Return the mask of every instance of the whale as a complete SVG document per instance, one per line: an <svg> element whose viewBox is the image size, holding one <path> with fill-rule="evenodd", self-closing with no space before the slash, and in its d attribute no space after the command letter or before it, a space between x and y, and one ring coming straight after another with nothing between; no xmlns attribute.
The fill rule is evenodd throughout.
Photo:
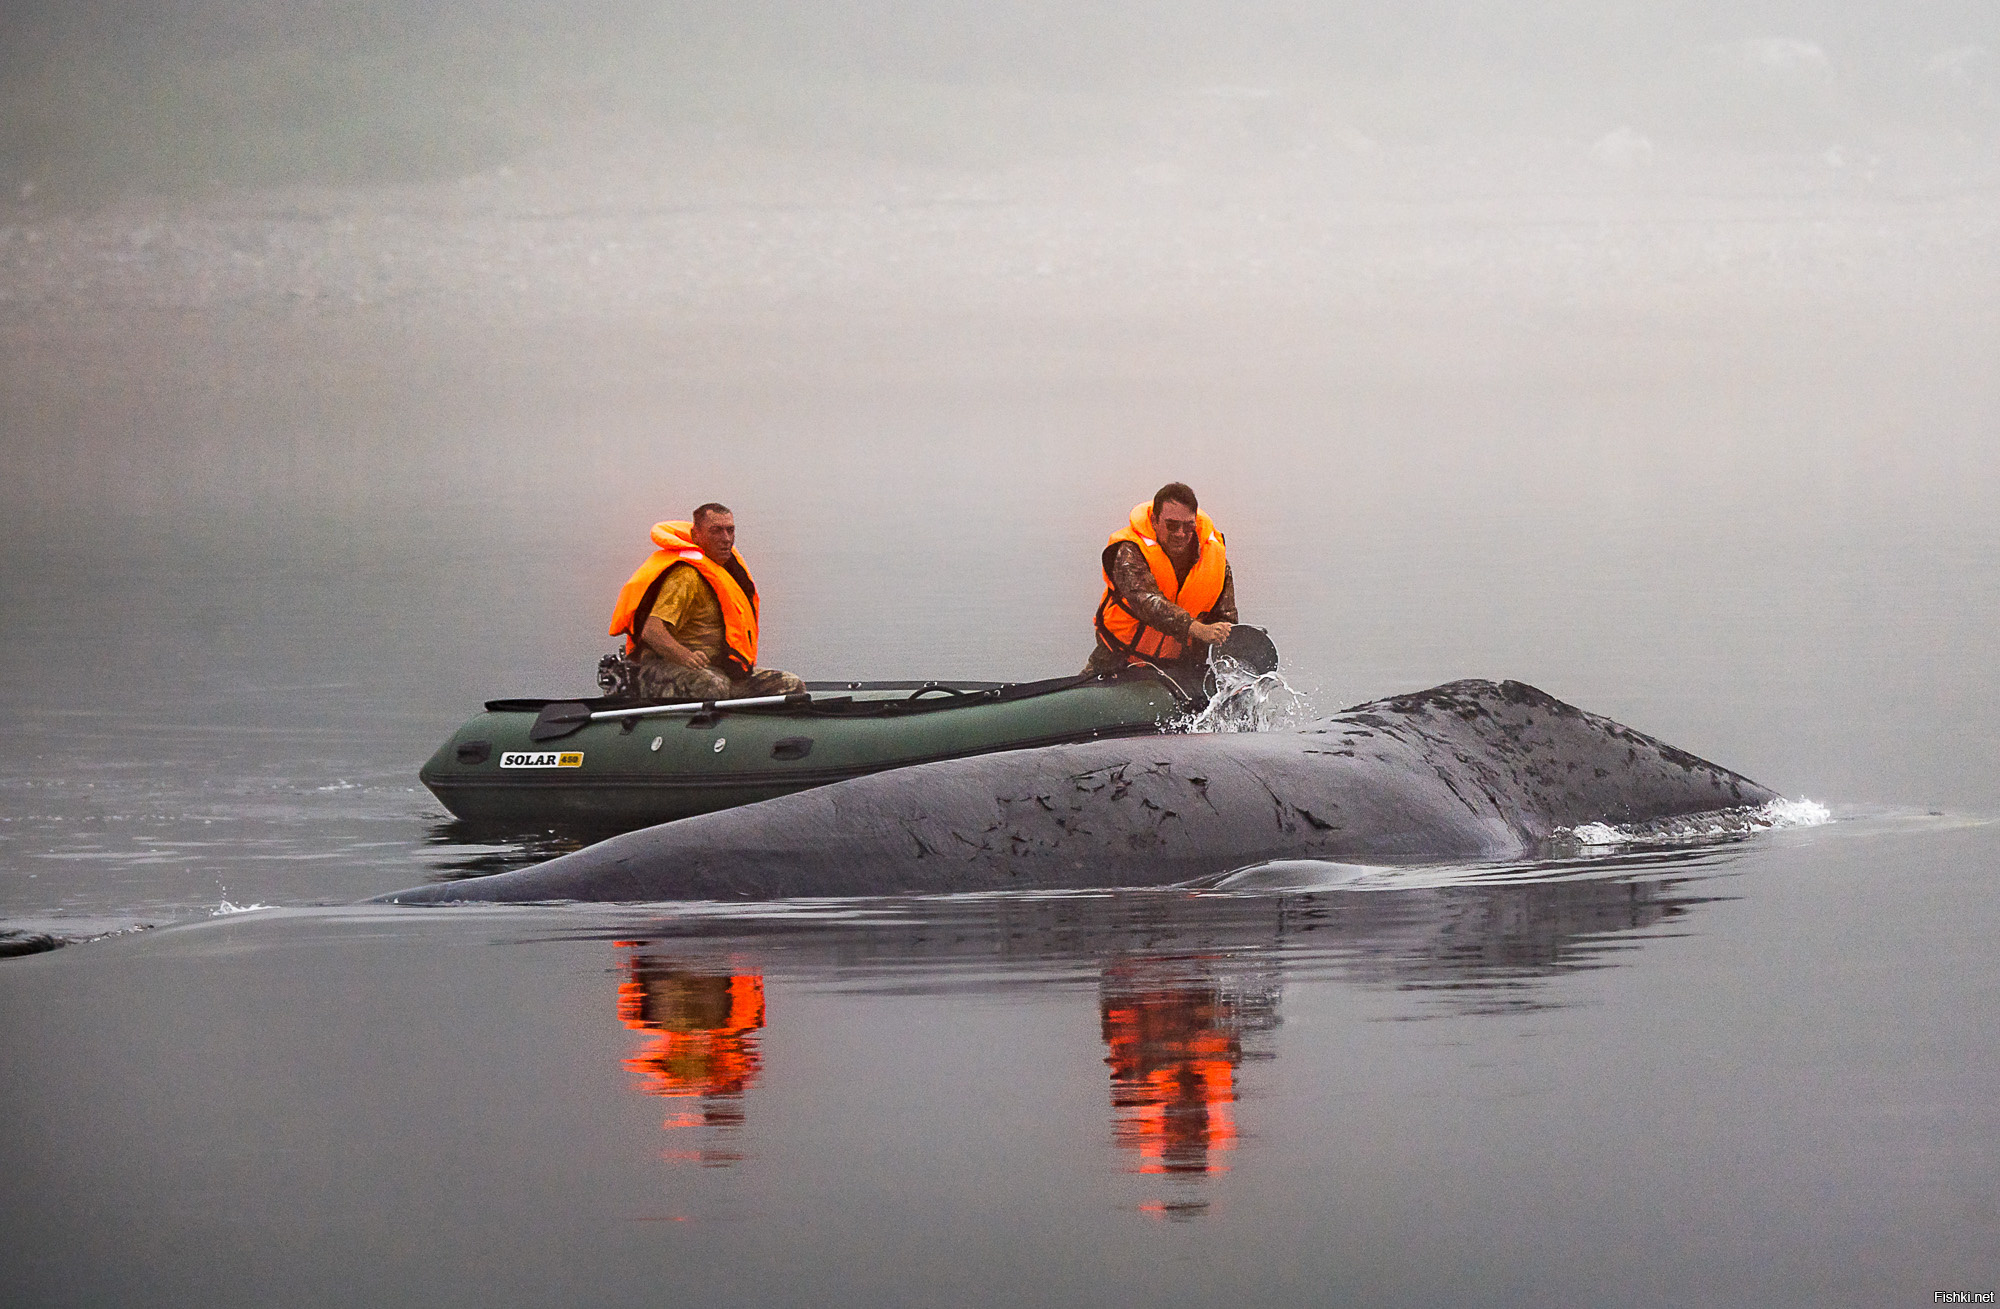
<svg viewBox="0 0 2000 1309"><path fill-rule="evenodd" d="M1463 680L1358 705L1292 730L1164 734L994 753L901 768L623 834L529 868L427 885L375 898L386 903L733 900L1161 886L1195 882L1273 860L1309 860L1382 866L1497 862L1538 856L1565 833L1590 823L1630 826L1771 803L1778 794L1744 776L1518 681Z"/></svg>

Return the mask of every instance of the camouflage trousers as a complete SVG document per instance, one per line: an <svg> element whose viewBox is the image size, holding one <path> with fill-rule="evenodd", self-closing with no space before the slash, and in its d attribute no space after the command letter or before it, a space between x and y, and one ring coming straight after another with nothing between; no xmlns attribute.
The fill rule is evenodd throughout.
<svg viewBox="0 0 2000 1309"><path fill-rule="evenodd" d="M638 689L643 697L662 700L716 700L790 694L803 691L805 687L801 679L789 673L773 669L755 669L745 678L732 678L719 669L689 667L654 658L642 658L637 665Z"/></svg>

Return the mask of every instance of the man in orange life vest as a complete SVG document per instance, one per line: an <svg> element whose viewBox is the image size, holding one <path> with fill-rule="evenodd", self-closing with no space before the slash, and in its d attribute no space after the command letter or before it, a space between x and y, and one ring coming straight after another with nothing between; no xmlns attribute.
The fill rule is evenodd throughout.
<svg viewBox="0 0 2000 1309"><path fill-rule="evenodd" d="M1208 647L1226 641L1237 616L1232 574L1225 556L1224 539L1186 484L1173 481L1160 489L1150 504L1142 502L1133 508L1127 526L1111 535L1101 558L1105 588L1094 618L1098 643L1087 664L1085 673L1100 673L1140 661L1190 671L1204 663Z"/></svg>
<svg viewBox="0 0 2000 1309"><path fill-rule="evenodd" d="M637 663L639 692L650 698L707 700L796 693L805 685L791 673L755 667L759 630L759 599L754 581L734 547L736 530L732 512L726 506L708 502L695 510L690 522L658 522L650 533L657 548L620 589L609 631L626 638L626 656Z"/></svg>

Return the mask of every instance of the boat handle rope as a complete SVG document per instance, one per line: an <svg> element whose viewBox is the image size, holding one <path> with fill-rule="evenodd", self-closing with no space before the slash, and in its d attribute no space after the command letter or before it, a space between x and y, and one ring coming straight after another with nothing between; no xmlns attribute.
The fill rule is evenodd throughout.
<svg viewBox="0 0 2000 1309"><path fill-rule="evenodd" d="M950 686L938 683L927 683L914 691L906 698L906 702L915 702L928 695L946 695L955 699L966 698L969 694L986 695L985 691L970 693Z"/></svg>

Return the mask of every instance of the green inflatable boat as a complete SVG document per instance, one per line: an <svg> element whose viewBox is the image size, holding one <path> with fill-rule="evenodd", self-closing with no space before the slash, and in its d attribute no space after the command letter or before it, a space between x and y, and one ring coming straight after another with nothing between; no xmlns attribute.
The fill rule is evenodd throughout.
<svg viewBox="0 0 2000 1309"><path fill-rule="evenodd" d="M520 831L551 827L626 830L762 800L862 775L914 764L991 752L1154 733L1196 703L1162 672L1136 666L1113 674L1022 683L920 682L815 682L803 694L714 702L648 702L614 697L561 701L517 699L491 701L437 750L420 771L421 780L452 814L469 822Z"/></svg>

